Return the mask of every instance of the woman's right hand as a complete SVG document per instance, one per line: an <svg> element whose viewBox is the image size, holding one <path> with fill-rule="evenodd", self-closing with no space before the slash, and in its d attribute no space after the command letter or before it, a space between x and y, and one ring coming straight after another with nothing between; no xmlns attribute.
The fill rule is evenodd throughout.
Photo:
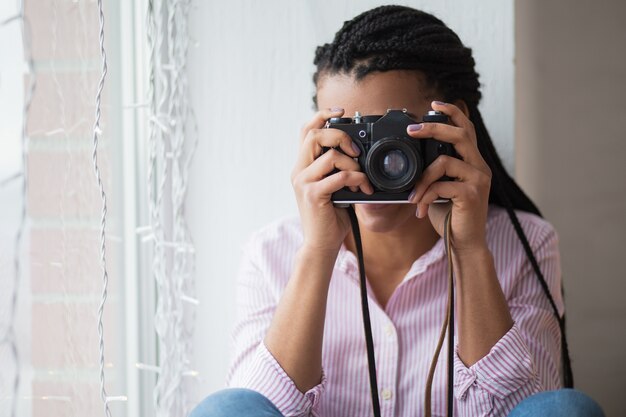
<svg viewBox="0 0 626 417"><path fill-rule="evenodd" d="M326 251L338 251L350 228L349 218L345 209L335 208L331 200L331 194L347 186L354 191L358 190L371 195L374 190L365 173L361 172L359 164L353 159L359 155L359 150L347 133L338 129L324 128L326 121L332 117L341 117L344 113L343 109L326 109L318 111L309 123L304 126L301 132L301 143L298 158L291 176L292 184L295 192L304 234L304 246L315 250ZM322 154L322 147L339 148L344 152L332 149ZM331 174L336 168L339 172Z"/></svg>

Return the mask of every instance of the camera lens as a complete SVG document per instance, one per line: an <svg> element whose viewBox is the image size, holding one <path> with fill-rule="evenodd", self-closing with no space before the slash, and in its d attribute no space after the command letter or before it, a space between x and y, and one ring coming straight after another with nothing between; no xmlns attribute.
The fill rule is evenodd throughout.
<svg viewBox="0 0 626 417"><path fill-rule="evenodd" d="M364 170L376 189L386 192L402 192L406 191L412 187L423 170L423 162L415 140L401 137L387 137L378 141L370 148L365 161Z"/></svg>
<svg viewBox="0 0 626 417"><path fill-rule="evenodd" d="M407 169L408 165L408 161L406 155L398 149L387 151L382 160L382 173L390 179L396 179L401 177L406 174Z"/></svg>

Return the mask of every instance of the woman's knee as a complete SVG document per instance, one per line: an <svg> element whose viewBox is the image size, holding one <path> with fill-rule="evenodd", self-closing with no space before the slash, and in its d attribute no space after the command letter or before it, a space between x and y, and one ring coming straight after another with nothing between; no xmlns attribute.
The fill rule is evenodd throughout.
<svg viewBox="0 0 626 417"><path fill-rule="evenodd" d="M210 395L194 408L189 417L283 417L279 411L270 400L261 394L252 390L240 388L231 388L216 392Z"/></svg>
<svg viewBox="0 0 626 417"><path fill-rule="evenodd" d="M580 391L572 389L561 389L554 391L548 391L535 394L527 398L514 408L508 417L537 417L542 416L559 417L563 416L572 417L604 417L604 414L600 406L590 397Z"/></svg>

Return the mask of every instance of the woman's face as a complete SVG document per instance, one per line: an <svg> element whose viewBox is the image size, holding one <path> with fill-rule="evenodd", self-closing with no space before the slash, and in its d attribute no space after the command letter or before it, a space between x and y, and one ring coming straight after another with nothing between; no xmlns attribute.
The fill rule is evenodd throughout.
<svg viewBox="0 0 626 417"><path fill-rule="evenodd" d="M356 111L363 115L384 115L388 109L405 109L417 120L421 120L422 116L431 110L430 104L433 100L442 99L427 85L424 75L418 71L398 70L393 71L373 73L358 81L351 76L346 74L324 75L319 79L317 87L317 103L319 108L328 108L339 107L345 110L344 117L353 117ZM405 226L407 221L418 221L415 216L416 206L411 204L357 204L356 211L362 226L374 232L387 232L400 229Z"/></svg>

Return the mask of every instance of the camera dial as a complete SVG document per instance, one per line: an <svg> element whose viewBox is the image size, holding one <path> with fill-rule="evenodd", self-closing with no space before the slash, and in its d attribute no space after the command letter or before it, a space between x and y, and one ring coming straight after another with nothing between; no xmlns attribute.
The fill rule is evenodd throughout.
<svg viewBox="0 0 626 417"><path fill-rule="evenodd" d="M428 122L447 123L448 121L448 116L443 113L439 111L430 110L427 114L423 116L423 122Z"/></svg>

